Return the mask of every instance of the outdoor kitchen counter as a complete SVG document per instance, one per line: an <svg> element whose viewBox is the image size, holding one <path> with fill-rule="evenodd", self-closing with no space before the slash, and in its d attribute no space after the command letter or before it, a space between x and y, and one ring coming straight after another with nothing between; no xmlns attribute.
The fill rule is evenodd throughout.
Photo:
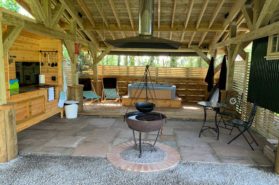
<svg viewBox="0 0 279 185"><path fill-rule="evenodd" d="M10 96L8 103L9 103L13 104L16 116L16 127L17 132L19 132L24 129L29 127L62 111L61 110L61 109L57 107L58 100L56 95L54 100L50 101L48 101L48 89L46 88L39 88L39 89ZM60 88L56 88L56 93L57 95L57 90Z"/></svg>

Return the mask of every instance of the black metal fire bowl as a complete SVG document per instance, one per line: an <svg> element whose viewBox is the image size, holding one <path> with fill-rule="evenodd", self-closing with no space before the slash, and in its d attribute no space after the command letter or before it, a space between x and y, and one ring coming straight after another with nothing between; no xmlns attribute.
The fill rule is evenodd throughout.
<svg viewBox="0 0 279 185"><path fill-rule="evenodd" d="M135 105L136 109L141 112L143 113L147 113L153 111L153 110L155 106L155 105L154 103L146 102L136 102Z"/></svg>

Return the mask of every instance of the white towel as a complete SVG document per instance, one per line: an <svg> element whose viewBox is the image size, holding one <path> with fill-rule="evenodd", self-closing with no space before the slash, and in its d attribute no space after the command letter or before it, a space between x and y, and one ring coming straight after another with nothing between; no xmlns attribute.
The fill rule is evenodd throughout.
<svg viewBox="0 0 279 185"><path fill-rule="evenodd" d="M66 95L67 94L63 91L61 91L60 94L59 98L58 105L59 108L63 108L64 106L65 101L67 100Z"/></svg>
<svg viewBox="0 0 279 185"><path fill-rule="evenodd" d="M48 101L53 101L54 99L54 87L49 87L48 90Z"/></svg>

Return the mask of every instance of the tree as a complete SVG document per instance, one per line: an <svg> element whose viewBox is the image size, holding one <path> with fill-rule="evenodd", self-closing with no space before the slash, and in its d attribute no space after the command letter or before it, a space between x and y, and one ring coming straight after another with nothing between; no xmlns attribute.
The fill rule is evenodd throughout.
<svg viewBox="0 0 279 185"><path fill-rule="evenodd" d="M15 12L19 12L18 11L20 7L17 3L16 0L0 0L0 7L2 7Z"/></svg>

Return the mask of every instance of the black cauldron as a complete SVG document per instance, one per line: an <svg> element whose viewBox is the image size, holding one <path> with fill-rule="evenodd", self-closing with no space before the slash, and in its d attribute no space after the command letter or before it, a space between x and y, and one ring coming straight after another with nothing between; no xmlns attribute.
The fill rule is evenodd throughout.
<svg viewBox="0 0 279 185"><path fill-rule="evenodd" d="M135 105L136 109L141 112L144 113L150 112L154 109L155 105L154 103L146 102L136 102Z"/></svg>

